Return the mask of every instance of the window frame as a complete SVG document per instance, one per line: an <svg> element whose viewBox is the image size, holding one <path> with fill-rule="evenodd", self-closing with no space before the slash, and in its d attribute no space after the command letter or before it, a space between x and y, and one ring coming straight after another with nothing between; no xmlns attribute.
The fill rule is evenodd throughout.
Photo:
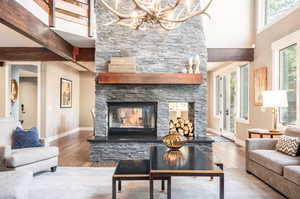
<svg viewBox="0 0 300 199"><path fill-rule="evenodd" d="M213 75L213 83L214 87L213 92L213 114L215 118L220 118L220 113L221 112L217 113L217 98L218 100L217 95L217 79L215 78L220 77L218 78L222 77L219 75L221 74L215 73ZM219 91L221 90L219 87Z"/></svg>
<svg viewBox="0 0 300 199"><path fill-rule="evenodd" d="M241 123L249 124L250 113L250 75L251 71L250 70L251 68L249 63L244 63L238 67L238 91L239 89L238 96L238 113L237 120L240 124ZM248 91L247 89L248 95L248 101L247 119L241 117L241 106L242 96L241 89L242 85L241 84L242 80L241 79L241 71L242 67L247 67L248 69Z"/></svg>
<svg viewBox="0 0 300 199"><path fill-rule="evenodd" d="M266 10L267 0L256 0L256 33L259 34L269 28L283 19L299 8L300 8L300 0L297 1L295 5L288 9L287 10L287 11L278 16L278 18L269 23L266 23L267 18L266 14L267 16Z"/></svg>
<svg viewBox="0 0 300 199"><path fill-rule="evenodd" d="M297 31L279 40L272 43L272 89L275 90L279 90L280 86L280 51L293 45L296 44L297 55L296 59L297 63L296 62L297 67L296 72L297 75L296 80L296 107L297 111L296 118L296 125L293 126L300 126L300 73L300 30ZM277 117L277 123L279 127L280 127L288 126L281 123L280 124L280 119L281 118Z"/></svg>

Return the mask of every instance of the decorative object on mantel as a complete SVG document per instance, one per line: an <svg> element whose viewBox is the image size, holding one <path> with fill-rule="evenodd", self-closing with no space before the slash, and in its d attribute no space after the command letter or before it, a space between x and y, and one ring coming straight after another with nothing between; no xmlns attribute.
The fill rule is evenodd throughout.
<svg viewBox="0 0 300 199"><path fill-rule="evenodd" d="M273 118L273 123L271 131L273 132L277 132L281 131L277 128L278 116L278 108L288 107L288 105L287 92L284 90L270 90L268 91L264 91L263 94L263 107L266 108L272 108Z"/></svg>
<svg viewBox="0 0 300 199"><path fill-rule="evenodd" d="M132 4L130 4L121 0L107 1L109 0L101 0L102 4L113 14L118 18L105 25L117 24L132 29L136 30L141 29L145 29L147 24L158 24L162 28L167 31L175 29L180 23L184 22L193 17L199 15L205 15L209 16L206 11L210 6L213 0L210 0L205 6L201 5L202 1L180 0L172 0L174 1L166 0L132 0ZM122 14L124 13L131 13L129 14ZM203 7L203 9L200 8Z"/></svg>
<svg viewBox="0 0 300 199"><path fill-rule="evenodd" d="M263 91L267 90L267 67L262 67L257 69L256 69L254 73L254 81L255 87L254 85L255 95L255 105L258 106L262 106L263 102L262 95Z"/></svg>
<svg viewBox="0 0 300 199"><path fill-rule="evenodd" d="M193 73L193 68L194 62L193 61L193 57L191 57L189 58L188 67L188 73L191 74Z"/></svg>
<svg viewBox="0 0 300 199"><path fill-rule="evenodd" d="M134 57L112 57L109 65L108 66L108 72L111 73L136 73L136 58Z"/></svg>
<svg viewBox="0 0 300 199"><path fill-rule="evenodd" d="M184 147L184 145L187 140L184 136L180 134L176 131L170 132L171 134L168 135L163 137L163 143L171 150L179 150L183 145Z"/></svg>
<svg viewBox="0 0 300 199"><path fill-rule="evenodd" d="M16 102L18 97L18 84L16 80L14 79L12 80L11 81L11 100L12 102Z"/></svg>
<svg viewBox="0 0 300 199"><path fill-rule="evenodd" d="M177 120L173 121L174 120L170 120L169 124L170 134L174 133L175 132L180 134L181 135L188 137L194 137L194 130L192 122L191 122L180 117L178 117Z"/></svg>
<svg viewBox="0 0 300 199"><path fill-rule="evenodd" d="M194 62L193 60L194 66L194 72L195 74L199 74L200 72L200 59L199 55L196 55L194 58Z"/></svg>

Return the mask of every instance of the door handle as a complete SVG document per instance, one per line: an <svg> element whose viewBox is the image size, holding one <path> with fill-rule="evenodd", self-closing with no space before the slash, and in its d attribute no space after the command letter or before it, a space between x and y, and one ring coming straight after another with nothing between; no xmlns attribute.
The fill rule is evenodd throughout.
<svg viewBox="0 0 300 199"><path fill-rule="evenodd" d="M225 111L225 113L228 117L229 113L229 110L227 109Z"/></svg>

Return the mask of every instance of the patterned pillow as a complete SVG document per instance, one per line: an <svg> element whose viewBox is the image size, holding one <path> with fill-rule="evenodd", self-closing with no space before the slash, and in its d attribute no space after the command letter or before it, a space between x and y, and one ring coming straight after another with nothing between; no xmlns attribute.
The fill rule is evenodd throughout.
<svg viewBox="0 0 300 199"><path fill-rule="evenodd" d="M298 152L300 142L299 138L295 137L293 137L284 135L279 138L277 143L276 146L276 150L284 153L291 156L296 156Z"/></svg>

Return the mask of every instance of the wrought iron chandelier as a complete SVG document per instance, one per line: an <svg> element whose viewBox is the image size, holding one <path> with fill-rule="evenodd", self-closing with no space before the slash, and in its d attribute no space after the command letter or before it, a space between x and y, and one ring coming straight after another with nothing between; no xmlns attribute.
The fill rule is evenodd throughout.
<svg viewBox="0 0 300 199"><path fill-rule="evenodd" d="M193 17L199 15L205 15L209 16L206 11L210 6L213 0L208 0L208 3L202 8L201 4L202 0L100 0L103 5L107 9L116 16L116 19L105 25L118 24L124 26L128 28L137 30L141 29L145 29L148 24L157 24L165 30L169 31L175 29L179 24L184 22Z"/></svg>

